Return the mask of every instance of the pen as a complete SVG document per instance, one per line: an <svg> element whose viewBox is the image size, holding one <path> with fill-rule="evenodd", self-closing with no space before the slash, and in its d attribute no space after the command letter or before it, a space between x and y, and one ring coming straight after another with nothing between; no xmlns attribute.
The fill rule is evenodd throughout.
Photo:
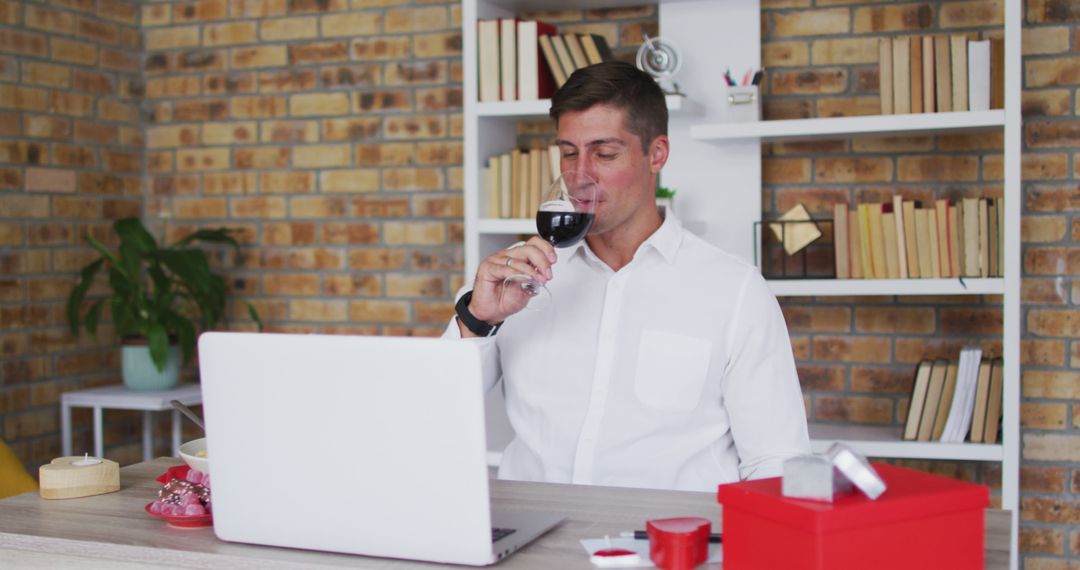
<svg viewBox="0 0 1080 570"><path fill-rule="evenodd" d="M763 76L763 68L754 73L751 83L751 85L755 86L759 85L760 82Z"/></svg>
<svg viewBox="0 0 1080 570"><path fill-rule="evenodd" d="M750 85L751 74L752 70L747 70L747 71L744 75L741 85L745 86Z"/></svg>
<svg viewBox="0 0 1080 570"><path fill-rule="evenodd" d="M641 530L635 530L632 534L633 538L639 540L648 540L648 536L647 531ZM722 543L722 533L710 533L708 540L709 543ZM625 532L621 534L625 537L630 536L630 532Z"/></svg>

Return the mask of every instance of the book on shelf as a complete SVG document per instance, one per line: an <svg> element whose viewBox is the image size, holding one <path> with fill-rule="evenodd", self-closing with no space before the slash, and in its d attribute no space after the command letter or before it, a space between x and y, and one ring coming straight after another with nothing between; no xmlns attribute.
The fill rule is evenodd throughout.
<svg viewBox="0 0 1080 570"><path fill-rule="evenodd" d="M989 238L988 201L985 199L977 199L978 217L978 249L979 269L978 276L984 278L989 276Z"/></svg>
<svg viewBox="0 0 1080 570"><path fill-rule="evenodd" d="M911 81L911 39L908 35L892 38L893 46L892 54L893 114L907 114L912 113L911 94L912 90Z"/></svg>
<svg viewBox="0 0 1080 570"><path fill-rule="evenodd" d="M952 266L950 259L950 251L951 237L949 231L949 217L948 212L949 204L948 200L940 199L935 200L935 221L937 233L938 251L939 275L944 278L953 277Z"/></svg>
<svg viewBox="0 0 1080 570"><path fill-rule="evenodd" d="M518 61L518 96L520 100L529 101L550 98L557 87L555 78L545 55L541 52L540 39L540 34L551 34L556 32L555 26L541 21L531 20L523 20L518 22L517 33L518 45L517 49Z"/></svg>
<svg viewBox="0 0 1080 570"><path fill-rule="evenodd" d="M548 147L548 158L551 177L553 181L561 175L561 151L557 145L552 145Z"/></svg>
<svg viewBox="0 0 1080 570"><path fill-rule="evenodd" d="M932 229L929 218L929 210L924 208L914 208L915 229L917 242L919 273L921 278L931 278L935 277L933 255L936 251L936 244L932 244L931 239Z"/></svg>
<svg viewBox="0 0 1080 570"><path fill-rule="evenodd" d="M998 200L989 197L987 207L988 211L987 215L988 221L988 238L987 242L988 254L988 272L990 276L997 276L1001 275L998 260L999 254L998 250L1000 246L999 236L998 213Z"/></svg>
<svg viewBox="0 0 1080 570"><path fill-rule="evenodd" d="M520 217L522 197L524 192L522 182L522 151L516 148L510 151L511 173L509 218L516 218ZM527 188L527 179L526 184L525 188Z"/></svg>
<svg viewBox="0 0 1080 570"><path fill-rule="evenodd" d="M881 112L884 115L894 114L893 97L894 99L893 74L893 50L891 38L880 38L879 43L879 89Z"/></svg>
<svg viewBox="0 0 1080 570"><path fill-rule="evenodd" d="M937 112L949 112L953 110L952 101L953 101L952 86L950 45L949 36L940 35L934 37L935 65L936 107Z"/></svg>
<svg viewBox="0 0 1080 570"><path fill-rule="evenodd" d="M975 277L979 275L979 251L978 246L979 238L978 199L974 198L963 198L961 202L963 214L964 234L964 243L968 246L964 250L963 271L962 275L966 277Z"/></svg>
<svg viewBox="0 0 1080 570"><path fill-rule="evenodd" d="M613 60L614 56L612 51L603 35L590 33L585 33L580 35L580 40L587 57L589 64L595 64Z"/></svg>
<svg viewBox="0 0 1080 570"><path fill-rule="evenodd" d="M572 60L576 69L587 67L589 63L584 50L582 46L578 35L571 33L567 33L562 36Z"/></svg>
<svg viewBox="0 0 1080 570"><path fill-rule="evenodd" d="M961 267L963 263L964 250L963 233L963 220L960 214L960 202L949 201L948 206L948 240L949 270L955 278L961 275Z"/></svg>
<svg viewBox="0 0 1080 570"><path fill-rule="evenodd" d="M991 52L990 57L991 62L990 73L990 109L1004 109L1004 62L1005 58L1004 49L1004 42L1003 38L990 38L990 48Z"/></svg>
<svg viewBox="0 0 1080 570"><path fill-rule="evenodd" d="M991 360L990 389L988 399L985 426L985 431L983 437L983 442L992 444L997 442L1002 418L1003 396L1003 361L1000 357Z"/></svg>
<svg viewBox="0 0 1080 570"><path fill-rule="evenodd" d="M917 432L917 441L930 441L935 423L937 413L942 396L948 369L948 362L942 359L934 361L929 381Z"/></svg>
<svg viewBox="0 0 1080 570"><path fill-rule="evenodd" d="M556 34L549 36L554 49L555 53L564 73L567 78L577 69L568 48L562 36Z"/></svg>
<svg viewBox="0 0 1080 570"><path fill-rule="evenodd" d="M903 198L897 194L893 199L892 207L894 215L896 239L899 274L899 278L906 278L910 277L907 259L907 248L903 206Z"/></svg>
<svg viewBox="0 0 1080 570"><path fill-rule="evenodd" d="M493 102L500 100L500 59L499 36L499 21L495 19L477 21L477 39L479 98L480 102Z"/></svg>
<svg viewBox="0 0 1080 570"><path fill-rule="evenodd" d="M929 258L931 278L940 278L945 277L941 272L940 251L939 242L941 238L938 233L937 215L937 211L935 207L929 207L924 209L927 227Z"/></svg>
<svg viewBox="0 0 1080 570"><path fill-rule="evenodd" d="M968 83L968 109L972 111L985 111L990 109L990 69L991 63L990 40L968 41Z"/></svg>
<svg viewBox="0 0 1080 570"><path fill-rule="evenodd" d="M853 229L857 228L857 234L856 238L859 244L860 263L862 278L869 279L876 278L871 260L870 232L869 227L869 205L865 204L860 204L855 208L858 215L858 224Z"/></svg>
<svg viewBox="0 0 1080 570"><path fill-rule="evenodd" d="M909 39L909 47L910 51L909 62L910 92L910 104L912 113L921 113L926 112L923 101L922 69L923 65L922 59L923 55L921 36L914 36Z"/></svg>
<svg viewBox="0 0 1080 570"><path fill-rule="evenodd" d="M518 84L517 69L518 65L517 48L518 43L516 35L518 21L513 18L501 18L499 22L500 80L500 93L502 101L512 101L517 100L517 88Z"/></svg>
<svg viewBox="0 0 1080 570"><path fill-rule="evenodd" d="M847 233L849 240L849 248L850 274L852 279L861 279L865 277L862 267L862 253L861 240L858 235L859 221L857 212L852 211L848 213Z"/></svg>
<svg viewBox="0 0 1080 570"><path fill-rule="evenodd" d="M915 214L916 202L912 201L902 201L901 207L903 218L905 248L906 260L907 276L911 278L919 278L921 275L919 257L919 248L915 223Z"/></svg>
<svg viewBox="0 0 1080 570"><path fill-rule="evenodd" d="M902 440L916 441L921 420L933 366L933 362L929 360L923 360L917 367L905 425L902 436Z"/></svg>
<svg viewBox="0 0 1080 570"><path fill-rule="evenodd" d="M484 217L493 218L497 218L501 216L500 203L501 198L499 189L500 187L500 160L498 156L493 156L488 159L487 167L483 169L481 176L484 186L483 194L485 202L485 209L482 210Z"/></svg>
<svg viewBox="0 0 1080 570"><path fill-rule="evenodd" d="M539 182L539 191L534 201L534 205L538 208L544 192L551 186L552 180L549 157L549 151L546 149L537 149L540 175Z"/></svg>
<svg viewBox="0 0 1080 570"><path fill-rule="evenodd" d="M998 258L997 266L998 270L997 276L1004 276L1004 254L1005 248L1004 243L1004 234L1006 230L1005 225L1005 209L1001 198L996 198L995 203L997 207L997 231L995 235L999 245L997 250Z"/></svg>
<svg viewBox="0 0 1080 570"><path fill-rule="evenodd" d="M978 376L979 363L981 359L981 349L977 347L969 347L961 350L959 361L957 377L957 384L941 439L941 441L958 443L963 441L968 434L973 416Z"/></svg>
<svg viewBox="0 0 1080 570"><path fill-rule="evenodd" d="M952 89L952 111L968 111L968 95L967 88L968 84L967 37L960 34L955 34L949 37L950 43Z"/></svg>
<svg viewBox="0 0 1080 570"><path fill-rule="evenodd" d="M528 153L528 191L523 210L518 217L530 217L537 211L543 190L542 186L542 171L541 167L543 160L544 151L538 148L531 148Z"/></svg>
<svg viewBox="0 0 1080 570"><path fill-rule="evenodd" d="M982 443L985 432L987 404L990 390L990 362L986 359L982 359L979 364L978 369L971 425L969 435L969 440L973 443Z"/></svg>
<svg viewBox="0 0 1080 570"><path fill-rule="evenodd" d="M848 234L848 210L846 205L842 204L834 204L833 221L833 231L834 251L836 274L836 279L848 279L852 278L850 263L850 254L848 245L849 241Z"/></svg>
<svg viewBox="0 0 1080 570"><path fill-rule="evenodd" d="M885 245L883 213L881 204L867 204L869 234L871 258L875 279L886 279L890 277Z"/></svg>
<svg viewBox="0 0 1080 570"><path fill-rule="evenodd" d="M499 156L500 161L499 174L500 178L499 183L499 191L500 197L499 201L500 215L501 218L507 219L512 217L512 205L511 198L513 177L512 162L512 156L509 152Z"/></svg>
<svg viewBox="0 0 1080 570"><path fill-rule="evenodd" d="M935 112L938 110L936 104L935 63L934 41L933 36L925 35L920 37L922 45L922 67L921 71L922 75L923 98L923 108L924 112Z"/></svg>
<svg viewBox="0 0 1080 570"><path fill-rule="evenodd" d="M562 67L554 48L552 40L553 34L543 34L538 37L538 41L541 52L555 82L556 88L561 87L566 81L568 77Z"/></svg>
<svg viewBox="0 0 1080 570"><path fill-rule="evenodd" d="M896 279L900 278L899 268L898 239L896 228L895 214L892 210L892 205L887 203L881 205L882 211L881 216L882 234L882 238L886 269L888 278L892 279Z"/></svg>
<svg viewBox="0 0 1080 570"><path fill-rule="evenodd" d="M949 362L946 369L946 373L941 395L935 415L930 441L940 441L955 392L958 367L956 363Z"/></svg>

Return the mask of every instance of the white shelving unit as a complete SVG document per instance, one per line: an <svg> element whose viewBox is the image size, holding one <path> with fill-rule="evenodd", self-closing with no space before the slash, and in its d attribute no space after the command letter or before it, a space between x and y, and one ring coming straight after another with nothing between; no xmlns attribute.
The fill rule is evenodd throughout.
<svg viewBox="0 0 1080 570"><path fill-rule="evenodd" d="M1005 370L1002 444L957 444L901 441L899 428L811 424L812 448L820 452L836 441L844 441L871 457L1000 462L1002 477L1002 507L1012 511L1011 568L1018 567L1020 344L1020 177L1022 125L1020 111L1022 6L1020 0L1005 0L1006 91L1005 110L886 116L829 118L731 123L718 79L727 67L737 70L760 67L760 51L747 47L760 45L760 8L757 0L660 0L660 37L674 38L683 50L683 68L676 80L690 99L669 99L672 155L663 173L664 184L679 189L676 211L689 231L753 262L752 234L745 229L760 219L761 145L766 142L849 136L887 136L984 130L1004 132L1003 156L1005 209L1004 278L983 279L817 280L770 281L770 286L777 296L1001 295L1003 300L1003 342ZM637 0L463 0L464 79L465 275L471 277L482 257L515 241L518 235L535 233L534 221L480 219L480 166L489 156L504 152L516 143L515 120L547 116L549 101L477 103L476 26L477 19L507 17L529 11L640 5ZM500 399L491 401L488 408L490 449L501 450L511 436Z"/></svg>
<svg viewBox="0 0 1080 570"><path fill-rule="evenodd" d="M890 458L979 461L1002 461L1004 446L999 444L952 443L930 442L909 442L901 440L902 428L893 427L840 425L810 424L811 446L814 453L823 453L835 442L842 442L851 446L866 456Z"/></svg>
<svg viewBox="0 0 1080 570"><path fill-rule="evenodd" d="M724 124L703 124L691 127L691 136L698 140L720 143L733 140L756 139L762 142L811 139L842 136L903 135L994 129L999 129L1005 125L1005 110L989 110L991 111L935 113L918 114L820 118L766 121L750 123Z"/></svg>

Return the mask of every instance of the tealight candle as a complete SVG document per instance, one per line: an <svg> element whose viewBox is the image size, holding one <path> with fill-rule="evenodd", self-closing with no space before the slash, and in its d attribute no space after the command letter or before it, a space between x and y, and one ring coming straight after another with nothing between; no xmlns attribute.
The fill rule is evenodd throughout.
<svg viewBox="0 0 1080 570"><path fill-rule="evenodd" d="M101 459L96 457L90 458L86 452L83 459L77 460L71 463L71 465L78 466L84 466L97 465L102 463Z"/></svg>

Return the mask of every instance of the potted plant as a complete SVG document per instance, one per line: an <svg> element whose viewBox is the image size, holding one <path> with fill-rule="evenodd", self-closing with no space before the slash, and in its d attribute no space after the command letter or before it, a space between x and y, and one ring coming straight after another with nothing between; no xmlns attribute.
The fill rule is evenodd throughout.
<svg viewBox="0 0 1080 570"><path fill-rule="evenodd" d="M673 210L673 201L676 191L667 187L658 185L656 191L656 203L658 207L662 207L668 210Z"/></svg>
<svg viewBox="0 0 1080 570"><path fill-rule="evenodd" d="M81 327L95 335L104 305L108 302L116 334L121 338L123 378L129 388L147 390L167 389L177 384L181 364L190 360L196 345L196 321L206 331L225 318L225 280L211 271L205 252L189 245L196 241L227 244L239 248L233 235L241 230L224 228L198 230L168 246L160 246L136 216L115 221L113 228L120 240L115 252L88 235L86 240L102 255L81 269L79 277L68 298L67 315L73 334L78 335ZM83 314L82 305L96 275L104 267L107 271L111 295L95 301ZM256 322L261 324L254 308L248 303L248 312Z"/></svg>

